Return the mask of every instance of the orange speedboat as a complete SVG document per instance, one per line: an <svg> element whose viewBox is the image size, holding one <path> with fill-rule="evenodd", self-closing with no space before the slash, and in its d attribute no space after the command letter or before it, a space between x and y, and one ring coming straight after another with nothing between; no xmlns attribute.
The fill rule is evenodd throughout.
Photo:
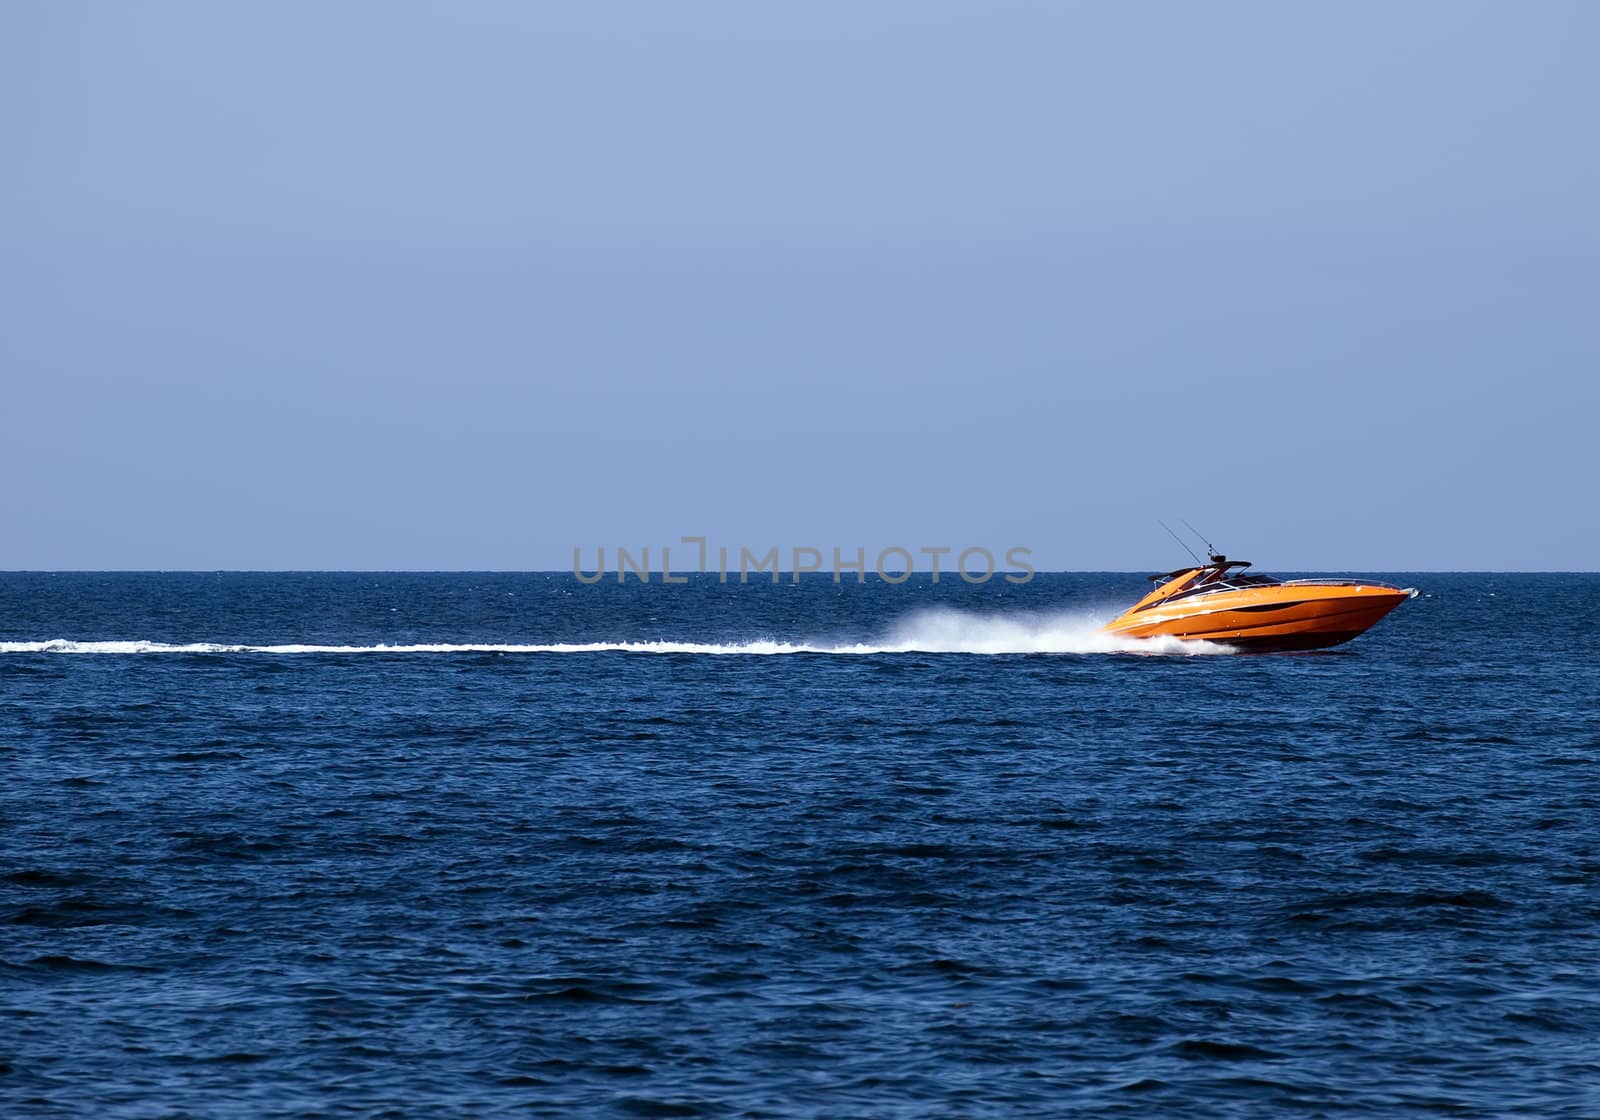
<svg viewBox="0 0 1600 1120"><path fill-rule="evenodd" d="M1249 652L1309 650L1337 645L1360 635L1417 591L1375 581L1328 578L1284 580L1261 574L1245 574L1250 562L1233 560L1212 551L1208 563L1149 577L1156 586L1151 592L1104 628L1110 633L1137 638L1169 636L1187 640L1208 640Z"/></svg>

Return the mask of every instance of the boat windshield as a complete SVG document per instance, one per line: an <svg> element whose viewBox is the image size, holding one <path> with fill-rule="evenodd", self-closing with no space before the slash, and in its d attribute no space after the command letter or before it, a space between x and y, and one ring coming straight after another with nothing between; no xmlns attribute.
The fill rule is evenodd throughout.
<svg viewBox="0 0 1600 1120"><path fill-rule="evenodd" d="M1247 574L1242 571L1217 570L1213 568L1202 572L1193 583L1183 590L1203 590L1208 591L1256 586L1271 586L1283 582L1269 575L1258 573Z"/></svg>
<svg viewBox="0 0 1600 1120"><path fill-rule="evenodd" d="M1235 566L1230 565L1221 569L1213 567L1203 570L1167 596L1156 602L1163 603L1189 597L1252 587L1278 586L1284 581L1263 573L1246 574L1242 571L1230 570Z"/></svg>
<svg viewBox="0 0 1600 1120"><path fill-rule="evenodd" d="M1261 573L1235 575L1222 582L1236 586L1272 586L1280 584L1282 581L1276 577Z"/></svg>

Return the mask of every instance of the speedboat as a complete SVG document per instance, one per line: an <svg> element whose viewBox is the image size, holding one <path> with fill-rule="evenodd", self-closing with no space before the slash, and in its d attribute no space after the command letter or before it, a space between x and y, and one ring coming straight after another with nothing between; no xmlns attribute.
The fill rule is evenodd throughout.
<svg viewBox="0 0 1600 1120"><path fill-rule="evenodd" d="M1152 576L1153 589L1123 614L1106 625L1105 631L1122 637L1147 638L1164 636L1220 643L1242 651L1259 652L1312 650L1337 645L1359 636L1417 591L1371 580L1324 578L1282 580L1263 574L1246 574L1251 562L1231 559L1208 549L1209 562Z"/></svg>

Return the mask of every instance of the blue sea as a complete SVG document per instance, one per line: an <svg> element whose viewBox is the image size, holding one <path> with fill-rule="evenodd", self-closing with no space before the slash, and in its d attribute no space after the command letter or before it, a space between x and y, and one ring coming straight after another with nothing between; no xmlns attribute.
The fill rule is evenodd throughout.
<svg viewBox="0 0 1600 1120"><path fill-rule="evenodd" d="M0 1113L7 1117L462 1117L1600 1116L1600 575L1369 573L1422 592L1354 643L1321 654L1255 656L1103 640L1094 627L1143 591L1141 574L1042 574L1027 584L845 582L580 584L569 574L7 573L0 579Z"/></svg>

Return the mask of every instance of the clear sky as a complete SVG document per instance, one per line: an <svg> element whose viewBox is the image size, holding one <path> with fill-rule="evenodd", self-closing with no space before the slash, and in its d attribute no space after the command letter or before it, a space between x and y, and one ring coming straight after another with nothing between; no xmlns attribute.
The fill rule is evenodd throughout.
<svg viewBox="0 0 1600 1120"><path fill-rule="evenodd" d="M7 0L0 26L0 568L567 568L574 546L654 545L696 532L730 545L1026 545L1040 568L1159 569L1183 558L1154 520L1182 515L1268 569L1600 568L1595 489L1600 473L1600 4L1584 2L1092 3L817 2L107 3Z"/></svg>

